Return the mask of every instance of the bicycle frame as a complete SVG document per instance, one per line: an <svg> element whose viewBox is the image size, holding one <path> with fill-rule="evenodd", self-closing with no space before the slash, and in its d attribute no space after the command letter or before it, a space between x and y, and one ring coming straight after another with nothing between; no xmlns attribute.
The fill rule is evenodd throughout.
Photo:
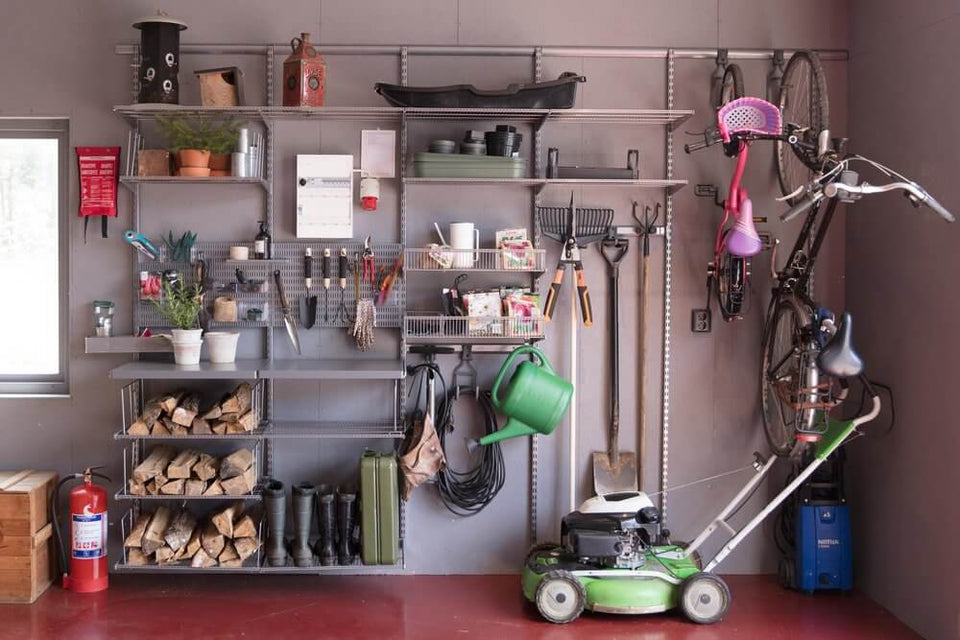
<svg viewBox="0 0 960 640"><path fill-rule="evenodd" d="M825 208L821 205L812 208L807 216L782 270L778 272L774 271L777 282L771 304L775 306L783 293L794 293L812 307L814 303L808 292L809 281L817 258L839 203L838 199L830 199ZM814 234L814 228L822 209L823 214ZM773 264L775 270L776 249L774 249ZM810 249L806 250L808 242Z"/></svg>

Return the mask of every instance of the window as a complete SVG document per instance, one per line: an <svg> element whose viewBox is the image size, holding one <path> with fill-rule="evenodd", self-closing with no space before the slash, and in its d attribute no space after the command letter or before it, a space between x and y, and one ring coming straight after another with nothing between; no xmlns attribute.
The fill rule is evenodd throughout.
<svg viewBox="0 0 960 640"><path fill-rule="evenodd" d="M0 119L0 311L0 394L67 394L68 317L67 236L66 229L69 175L68 152L68 121L61 119Z"/></svg>

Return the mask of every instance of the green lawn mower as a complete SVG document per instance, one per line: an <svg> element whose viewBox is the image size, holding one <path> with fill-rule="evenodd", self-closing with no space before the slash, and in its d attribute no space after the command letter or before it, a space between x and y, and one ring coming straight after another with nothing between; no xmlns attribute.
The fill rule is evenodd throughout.
<svg viewBox="0 0 960 640"><path fill-rule="evenodd" d="M778 459L774 456L765 460L757 453L754 465L755 473L743 488L706 528L690 543L671 542L669 532L663 527L658 509L644 492L624 492L592 497L562 520L561 544L538 544L527 554L522 575L523 596L535 604L542 617L553 623L568 623L578 618L584 609L604 613L641 614L662 612L677 608L693 623L710 624L721 620L729 608L731 595L727 585L713 571L747 536L815 471L859 426L876 418L880 411L880 400L865 378L860 377L873 402L872 411L853 420L829 421L822 437L815 445L815 455L811 463L764 508L738 532L726 522L754 492ZM711 561L703 566L697 550L719 528L733 535Z"/></svg>

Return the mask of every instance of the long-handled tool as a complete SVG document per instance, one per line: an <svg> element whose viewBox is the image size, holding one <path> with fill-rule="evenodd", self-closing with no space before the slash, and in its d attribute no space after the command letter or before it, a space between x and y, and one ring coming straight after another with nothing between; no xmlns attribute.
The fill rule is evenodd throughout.
<svg viewBox="0 0 960 640"><path fill-rule="evenodd" d="M313 279L313 257L311 248L307 247L303 258L304 274L304 286L308 293L301 301L301 321L306 329L312 329L316 322L318 299L316 295L310 295Z"/></svg>
<svg viewBox="0 0 960 640"><path fill-rule="evenodd" d="M340 290L340 299L336 314L334 318L334 322L349 322L349 315L346 308L345 301L345 293L347 282L347 274L349 267L346 248L341 247L339 251L338 256L338 286Z"/></svg>
<svg viewBox="0 0 960 640"><path fill-rule="evenodd" d="M544 317L549 322L552 318L567 266L573 265L575 273L577 291L581 309L582 321L585 326L592 326L593 320L592 307L583 269L581 250L590 244L598 241L607 235L614 213L613 209L575 209L572 193L569 208L551 207L538 207L537 211L543 233L563 245L544 308Z"/></svg>
<svg viewBox="0 0 960 640"><path fill-rule="evenodd" d="M280 270L275 270L273 275L276 284L279 297L286 330L292 345L297 354L301 354L301 347L296 324L293 319L282 281Z"/></svg>
<svg viewBox="0 0 960 640"><path fill-rule="evenodd" d="M619 274L620 264L629 250L629 240L623 237L616 235L602 240L598 248L608 265L610 280L610 338L611 388L611 417L607 452L593 452L594 489L597 495L603 496L612 493L637 490L637 464L635 452L619 451L620 402L619 397Z"/></svg>
<svg viewBox="0 0 960 640"><path fill-rule="evenodd" d="M637 468L637 481L639 490L644 491L643 465L646 458L646 404L645 400L646 376L646 329L647 323L646 314L648 294L650 242L650 236L656 234L656 224L660 214L661 203L657 202L651 218L649 206L645 206L643 220L639 216L637 211L639 204L633 201L632 216L638 226L638 231L642 241L641 280L641 293L639 307L639 332L640 352L638 365L639 379L639 385L637 399L637 409L639 421L637 446L640 463Z"/></svg>
<svg viewBox="0 0 960 640"><path fill-rule="evenodd" d="M330 273L330 269L331 253L329 248L324 248L322 253L321 266L321 282L324 293L324 321L325 323L329 321L328 305L328 292L331 284Z"/></svg>

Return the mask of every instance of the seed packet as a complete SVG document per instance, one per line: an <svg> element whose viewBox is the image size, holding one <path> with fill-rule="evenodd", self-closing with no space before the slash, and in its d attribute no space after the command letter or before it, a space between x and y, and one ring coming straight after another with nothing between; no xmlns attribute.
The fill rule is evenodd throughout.
<svg viewBox="0 0 960 640"><path fill-rule="evenodd" d="M469 319L469 335L477 337L502 335L501 311L502 307L501 295L499 291L493 292L472 292L463 296L464 303Z"/></svg>
<svg viewBox="0 0 960 640"><path fill-rule="evenodd" d="M540 296L529 292L512 290L503 297L503 305L507 335L525 337L538 337L543 335L542 314L540 308Z"/></svg>

